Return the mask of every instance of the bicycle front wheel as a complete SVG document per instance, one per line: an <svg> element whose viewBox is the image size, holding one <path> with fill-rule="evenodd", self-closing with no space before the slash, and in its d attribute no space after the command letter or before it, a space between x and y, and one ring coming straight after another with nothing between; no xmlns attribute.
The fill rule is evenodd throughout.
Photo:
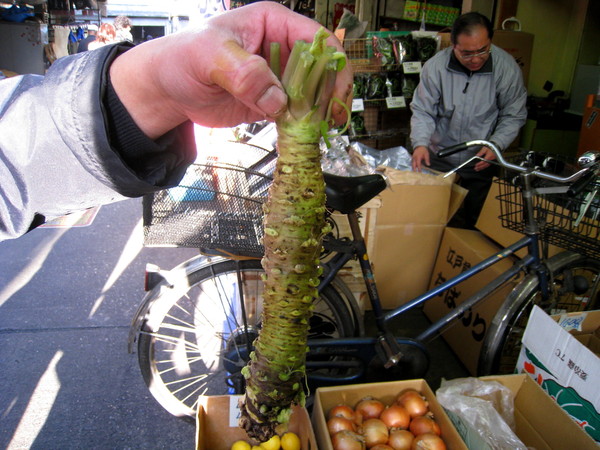
<svg viewBox="0 0 600 450"><path fill-rule="evenodd" d="M539 281L536 275L532 274L525 278L512 292L496 314L485 337L480 355L478 370L479 375L503 374L514 373L521 346L521 342L529 316L534 305L537 305L550 314L561 312L574 312L595 309L600 306L599 296L600 284L600 261L569 252L563 252L548 260L551 295L547 302L542 302Z"/></svg>
<svg viewBox="0 0 600 450"><path fill-rule="evenodd" d="M172 414L178 416L195 416L198 395L215 395L240 393L243 381L239 372L246 363L249 351L247 343L252 343L258 334L263 306L263 284L261 276L264 272L258 260L236 261L227 260L200 268L187 269L185 279L172 281L173 286L160 289L141 329L138 342L138 360L143 377L152 394L160 404ZM355 335L355 322L351 311L335 289L328 285L316 301L310 324L309 338L325 338L348 337Z"/></svg>

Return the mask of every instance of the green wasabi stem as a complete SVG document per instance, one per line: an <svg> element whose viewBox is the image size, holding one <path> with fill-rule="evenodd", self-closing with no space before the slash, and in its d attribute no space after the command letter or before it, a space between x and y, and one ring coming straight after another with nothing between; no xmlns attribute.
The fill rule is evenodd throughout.
<svg viewBox="0 0 600 450"><path fill-rule="evenodd" d="M332 47L327 46L326 41L330 34L322 27L316 34L313 43L310 45L303 41L297 41L294 46L282 78L282 82L289 97L289 112L294 118L299 120L306 117L319 124L320 132L328 149L331 145L329 139L344 133L350 124L350 111L345 103L336 98L330 98L335 84L336 72L341 71L347 63L346 56ZM347 114L347 120L343 130L333 136L328 135L328 131L332 124L332 106L335 101L342 106ZM274 50L272 46L271 59L274 59Z"/></svg>
<svg viewBox="0 0 600 450"><path fill-rule="evenodd" d="M275 74L278 79L281 79L280 55L280 43L276 42L272 42L270 45L270 65L271 71Z"/></svg>
<svg viewBox="0 0 600 450"><path fill-rule="evenodd" d="M327 148L330 148L331 146L329 139L342 135L348 128L350 123L351 112L347 105L339 99L334 97L330 103L330 107L328 109L327 116L328 120L321 121L320 125L323 138ZM330 120L331 116L331 105L335 102L341 105L346 112L347 116L347 120L343 128L338 132L334 134L328 134Z"/></svg>
<svg viewBox="0 0 600 450"><path fill-rule="evenodd" d="M282 85L286 86L290 84L290 79L298 63L299 58L301 53L305 50L306 42L298 39L293 47L286 66L284 73L281 79Z"/></svg>
<svg viewBox="0 0 600 450"><path fill-rule="evenodd" d="M282 83L289 97L289 112L298 120L310 114L314 114L313 119L316 123L326 118L319 114L314 113L314 108L319 105L322 91L327 83L322 82L332 75L335 81L335 72L342 70L346 64L346 57L342 52L338 52L335 48L327 46L326 40L331 35L322 27L316 32L314 42L310 45L303 41L297 41L293 48L282 78Z"/></svg>
<svg viewBox="0 0 600 450"><path fill-rule="evenodd" d="M311 68L314 63L314 58L309 52L301 52L298 63L294 71L289 84L284 86L289 97L289 107L296 118L300 118L308 112L312 106L310 103L311 98L304 90L304 81L309 75Z"/></svg>

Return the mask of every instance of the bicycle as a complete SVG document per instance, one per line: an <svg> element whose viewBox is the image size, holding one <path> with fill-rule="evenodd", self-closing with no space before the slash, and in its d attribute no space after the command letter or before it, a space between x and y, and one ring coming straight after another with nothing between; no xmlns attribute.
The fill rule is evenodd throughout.
<svg viewBox="0 0 600 450"><path fill-rule="evenodd" d="M500 373L512 364L513 371L520 347L520 339L530 310L535 303L547 310L564 309L569 311L597 308L600 279L600 247L598 239L597 207L593 202L599 185L596 179L600 159L593 153L579 159L584 167L571 175L563 176L506 161L493 141L475 140L440 151L440 157L475 146L488 146L497 155L496 163L508 172L517 173L518 184L499 179L503 190L501 196L503 226L523 232L522 238L462 273L403 305L387 312L382 309L365 244L360 231L357 209L386 188L385 178L377 174L348 178L325 174L328 208L346 214L352 233L351 239L329 234L324 239L323 274L310 325L307 360L307 383L309 387L359 382L390 370L395 378L421 378L427 370L429 361L425 342L481 302L498 288L522 275L522 279L500 307L485 337L479 360L479 375ZM149 272L150 289L133 320L130 336L130 352L137 339L139 365L145 381L156 400L173 415L194 417L198 395L239 392L243 391L243 379L240 375L260 326L261 299L260 230L261 210L274 162L274 152L264 151L253 163L238 165L211 161L199 167L205 184L198 188L205 195L215 195L209 201L217 204L210 225L211 231L195 230L201 241L194 244L204 253L169 271L154 270ZM493 281L415 337L395 336L392 320L522 249L528 253ZM377 336L364 336L359 310L350 290L336 275L352 258L359 261L378 331ZM558 243L569 250L547 259L543 251L547 243ZM226 172L233 172L236 182L225 181L228 187L244 185L242 192L221 189ZM231 255L241 255L248 259L231 259ZM221 195L229 205L218 204ZM551 185L538 187L536 180ZM212 250L217 256L206 257Z"/></svg>

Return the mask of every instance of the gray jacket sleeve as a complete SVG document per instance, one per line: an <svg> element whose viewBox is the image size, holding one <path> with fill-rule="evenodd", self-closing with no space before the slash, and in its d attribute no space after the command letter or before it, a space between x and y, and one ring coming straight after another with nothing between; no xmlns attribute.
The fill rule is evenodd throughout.
<svg viewBox="0 0 600 450"><path fill-rule="evenodd" d="M499 109L497 122L492 134L489 139L495 143L503 150L507 148L517 138L520 128L526 123L527 117L527 91L524 85L521 68L520 69L512 56L508 55L508 57L498 61L502 66L500 72L515 74L511 77L508 76L502 77L497 88L497 104Z"/></svg>
<svg viewBox="0 0 600 450"><path fill-rule="evenodd" d="M424 66L420 76L420 81L416 89L410 106L412 113L410 124L411 128L410 136L413 149L419 146L429 147L432 136L436 128L437 119L438 103L441 97L441 83L436 78L437 74L435 70L429 70L434 64L434 60ZM447 57L445 52L441 52L433 57L440 60ZM436 60L435 64L440 64Z"/></svg>
<svg viewBox="0 0 600 450"><path fill-rule="evenodd" d="M184 125L155 142L148 140L131 154L125 139L118 137L118 129L129 119L129 129L133 121L124 112L116 119L108 115L105 99L109 82L107 78L108 68L118 53L127 50L121 46L109 46L98 50L61 58L52 65L45 77L34 75L25 75L0 81L0 240L17 237L28 231L37 217L51 218L129 197L140 196L178 183L195 154L195 146L191 124Z"/></svg>

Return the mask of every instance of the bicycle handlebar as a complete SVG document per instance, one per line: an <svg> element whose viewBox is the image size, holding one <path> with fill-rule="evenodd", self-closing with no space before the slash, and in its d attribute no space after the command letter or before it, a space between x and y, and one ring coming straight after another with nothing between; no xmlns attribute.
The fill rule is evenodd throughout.
<svg viewBox="0 0 600 450"><path fill-rule="evenodd" d="M575 197L586 189L589 184L595 181L596 177L594 171L587 171L589 172L583 175L568 188L567 193L568 197Z"/></svg>
<svg viewBox="0 0 600 450"><path fill-rule="evenodd" d="M540 178L563 184L572 183L578 180L587 173L591 173L589 181L586 177L586 183L579 187L578 193L594 179L594 170L592 170L595 166L591 165L583 168L577 172L567 177L561 177L550 173L513 164L506 161L503 157L502 153L497 145L491 141L483 140L473 140L442 149L437 152L437 157L445 157L463 150L476 146L483 146L488 148L493 151L496 157L496 163L505 168L512 171L522 173L527 172Z"/></svg>
<svg viewBox="0 0 600 450"><path fill-rule="evenodd" d="M468 141L467 143L463 143L444 148L438 151L437 156L441 158L448 156L467 149L468 147L469 149Z"/></svg>

